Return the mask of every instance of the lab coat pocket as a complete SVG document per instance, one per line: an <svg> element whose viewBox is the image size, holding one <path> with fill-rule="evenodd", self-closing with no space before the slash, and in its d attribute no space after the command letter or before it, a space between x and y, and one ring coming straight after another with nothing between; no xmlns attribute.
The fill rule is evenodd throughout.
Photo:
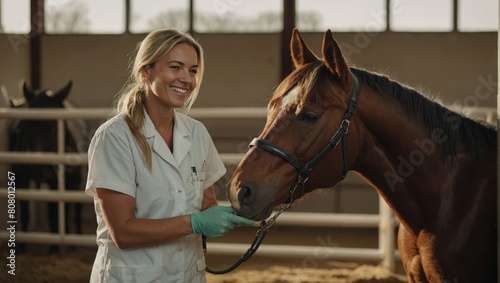
<svg viewBox="0 0 500 283"><path fill-rule="evenodd" d="M191 184L194 191L194 200L193 198L194 204L194 208L198 211L200 211L202 206L204 193L203 182L195 182Z"/></svg>
<svg viewBox="0 0 500 283"><path fill-rule="evenodd" d="M197 260L197 270L198 272L205 271L206 267L206 263L204 258L202 258Z"/></svg>
<svg viewBox="0 0 500 283"><path fill-rule="evenodd" d="M161 279L162 271L162 267L133 267L113 266L109 266L109 272L107 272L107 277L103 282L116 283L158 283L162 282L162 277Z"/></svg>

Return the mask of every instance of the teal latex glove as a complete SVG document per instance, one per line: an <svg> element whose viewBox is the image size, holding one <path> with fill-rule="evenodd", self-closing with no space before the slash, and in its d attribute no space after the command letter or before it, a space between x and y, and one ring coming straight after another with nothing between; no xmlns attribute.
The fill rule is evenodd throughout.
<svg viewBox="0 0 500 283"><path fill-rule="evenodd" d="M231 207L219 206L215 206L203 211L191 214L191 223L194 234L202 234L208 237L213 238L221 237L235 227L240 226L249 226L253 224L252 220L235 215Z"/></svg>

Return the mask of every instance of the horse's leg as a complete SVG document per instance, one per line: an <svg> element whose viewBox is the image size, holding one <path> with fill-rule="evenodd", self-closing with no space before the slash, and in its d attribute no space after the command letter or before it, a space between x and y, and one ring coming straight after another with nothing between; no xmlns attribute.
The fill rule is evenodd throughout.
<svg viewBox="0 0 500 283"><path fill-rule="evenodd" d="M27 201L20 201L21 213L21 215L18 220L21 225L21 231L28 231L28 228L30 219L29 206L29 202Z"/></svg>
<svg viewBox="0 0 500 283"><path fill-rule="evenodd" d="M51 234L52 233L57 233L59 232L59 228L58 221L59 220L58 213L59 213L58 208L58 202L54 202L52 201L47 203L48 211L48 220ZM56 190L58 189L57 180L56 178L51 180L48 183L50 189L52 190ZM49 248L49 253L51 254L55 254L59 253L59 245L51 245Z"/></svg>
<svg viewBox="0 0 500 283"><path fill-rule="evenodd" d="M80 188L82 179L81 168L80 166L66 166L66 190L79 190ZM82 234L82 203L76 202L78 203L67 204L67 207L71 205L73 209L73 221L75 228L77 234ZM69 217L66 217L67 223L66 228L69 232ZM66 215L69 216L69 207L67 211L66 210Z"/></svg>
<svg viewBox="0 0 500 283"><path fill-rule="evenodd" d="M71 232L70 221L70 216L72 211L73 213L73 222L75 226L74 228L77 235L78 234L82 234L82 204L80 203L66 203L65 206L65 230L66 234Z"/></svg>
<svg viewBox="0 0 500 283"><path fill-rule="evenodd" d="M16 219L20 225L21 231L27 232L28 230L30 218L29 205L29 201L23 200L18 201L20 208L20 215L16 213ZM16 179L16 187L20 189L28 189L30 180L29 171L31 171L24 166L13 166L11 170L18 176L21 176ZM25 252L26 247L24 243L16 243L16 252L21 253Z"/></svg>
<svg viewBox="0 0 500 283"><path fill-rule="evenodd" d="M422 264L421 259L418 248L416 244L416 240L405 227L401 224L398 231L398 248L400 252L403 265L408 278L408 283L424 283L428 282L425 275Z"/></svg>
<svg viewBox="0 0 500 283"><path fill-rule="evenodd" d="M75 230L77 234L82 235L82 203L77 202L75 203L66 203L65 207L66 217L66 232L70 232L70 208L72 208L73 216L73 225ZM65 167L66 173L66 190L79 190L80 188L82 179L81 168L80 166L69 166L69 165ZM70 248L72 251L75 247L71 246Z"/></svg>
<svg viewBox="0 0 500 283"><path fill-rule="evenodd" d="M75 219L76 227L76 233L78 234L82 234L82 214L83 204L81 203L75 203L74 206Z"/></svg>
<svg viewBox="0 0 500 283"><path fill-rule="evenodd" d="M79 203L65 203L65 229L66 233L70 233L71 232L70 221L71 211L72 209L74 223L77 235L78 234L82 234L81 223L81 204ZM68 246L69 250L73 250L76 248L73 246Z"/></svg>

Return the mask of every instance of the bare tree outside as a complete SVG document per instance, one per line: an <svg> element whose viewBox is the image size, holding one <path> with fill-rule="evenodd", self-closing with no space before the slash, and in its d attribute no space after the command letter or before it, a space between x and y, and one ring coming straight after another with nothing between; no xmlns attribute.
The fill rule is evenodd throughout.
<svg viewBox="0 0 500 283"><path fill-rule="evenodd" d="M277 32L282 30L282 14L270 12L268 13L263 13L254 18L239 18L230 13L226 13L222 15L212 14L197 14L195 18L195 30L202 32ZM321 15L315 12L306 12L304 13L299 13L297 18L301 25L307 27L307 30L316 30L320 27L322 22Z"/></svg>
<svg viewBox="0 0 500 283"><path fill-rule="evenodd" d="M278 13L268 12L269 13L265 13L259 14L259 16L254 20L255 26L255 30L261 30L265 27L267 31L278 31L282 29L282 21L283 15Z"/></svg>
<svg viewBox="0 0 500 283"><path fill-rule="evenodd" d="M275 32L281 30L281 15L276 13L269 13L261 14L254 18L242 18L230 13L225 13L222 15L204 13L206 14L197 14L194 20L195 29L204 32Z"/></svg>
<svg viewBox="0 0 500 283"><path fill-rule="evenodd" d="M297 14L297 21L296 26L300 26L302 31L317 31L322 25L323 20L321 14L318 14L320 13L313 11L309 11L311 12L301 12Z"/></svg>
<svg viewBox="0 0 500 283"><path fill-rule="evenodd" d="M279 32L282 28L282 13L269 12L255 15L255 17L240 17L232 13L225 13L221 14L211 13L196 13L194 20L194 28L199 32ZM89 4L83 0L72 0L65 2L58 2L58 5L50 5L45 7L45 31L48 33L88 33L90 29L89 10ZM190 28L188 19L189 13L187 9L165 10L148 20L148 26L152 30L169 27L175 27L182 30L187 30ZM297 23L306 31L313 31L318 29L322 22L321 14L315 12L299 12L297 15ZM0 33L4 31L1 13L2 9L2 0L0 0Z"/></svg>
<svg viewBox="0 0 500 283"><path fill-rule="evenodd" d="M152 30L170 27L174 27L183 30L189 30L189 21L185 20L190 16L187 10L170 10L162 12L156 17L149 20L149 25Z"/></svg>
<svg viewBox="0 0 500 283"><path fill-rule="evenodd" d="M89 10L86 2L75 0L73 0L67 3L56 6L46 7L45 14L45 29L47 33L84 33L88 32L90 25L88 17Z"/></svg>

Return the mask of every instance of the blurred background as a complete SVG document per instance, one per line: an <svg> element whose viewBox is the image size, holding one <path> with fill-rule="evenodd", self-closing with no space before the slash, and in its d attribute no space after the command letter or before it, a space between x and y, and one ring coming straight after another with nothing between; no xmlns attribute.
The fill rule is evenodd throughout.
<svg viewBox="0 0 500 283"><path fill-rule="evenodd" d="M128 67L137 45L148 32L160 28L173 27L192 32L205 49L206 71L200 95L193 108L208 108L255 107L263 110L277 85L292 69L289 51L289 42L293 28L298 28L309 47L319 55L323 33L329 28L342 48L345 57L352 65L385 74L449 105L456 104L470 108L485 109L496 115L498 76L498 1L492 0L211 0L0 0L0 85L5 93L13 99L21 99L20 82L25 80L32 89L43 89L59 90L71 79L73 84L69 99L76 108L112 108L113 98L128 78ZM379 214L378 196L372 188L357 176L350 174L346 181L335 187L312 196L294 207L295 211L313 212ZM264 125L265 117L260 118L222 119L201 119L209 130L220 153L244 153L250 140L259 134ZM84 218L89 227L89 234L94 233L95 218L92 205L87 203L84 210ZM228 164L228 173L217 186L219 199L225 200L224 183L228 181L235 164ZM38 209L38 222L33 229L44 230L44 209ZM88 121L87 138L91 138L93 131L103 119ZM0 142L0 152L9 149L4 137ZM0 166L1 172L8 172L9 162L2 162ZM4 187L6 174L1 173L0 187ZM376 244L377 233L369 230L366 235L374 235Z"/></svg>
<svg viewBox="0 0 500 283"><path fill-rule="evenodd" d="M498 1L492 0L350 0L298 0L294 1L272 0L177 0L173 1L153 0L48 0L40 1L18 0L0 0L0 27L0 81L12 96L19 96L19 80L27 80L33 88L59 89L70 79L75 83L70 98L80 107L110 107L113 97L125 82L128 64L135 47L149 31L159 28L172 27L193 31L206 51L207 70L201 94L196 106L203 107L265 106L275 87L291 69L288 51L291 29L296 26L302 33L309 46L318 52L325 29L331 29L336 39L343 47L345 56L356 66L388 74L397 80L415 87L423 87L427 93L440 96L445 103L454 103L475 92L480 78L496 77L497 51ZM495 106L495 95L490 96L474 106ZM31 4L42 5L34 8Z"/></svg>

